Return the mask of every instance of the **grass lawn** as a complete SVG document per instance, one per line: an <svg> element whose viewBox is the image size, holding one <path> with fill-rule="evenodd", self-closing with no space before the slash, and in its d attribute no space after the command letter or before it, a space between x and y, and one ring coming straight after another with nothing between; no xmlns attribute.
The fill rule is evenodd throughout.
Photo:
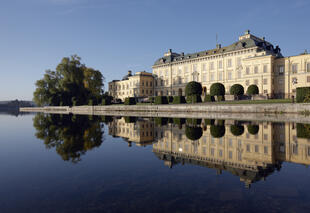
<svg viewBox="0 0 310 213"><path fill-rule="evenodd" d="M217 102L207 103L210 104L265 104L282 103L292 103L292 100L290 99L270 99L266 100L247 100L233 101L229 101Z"/></svg>

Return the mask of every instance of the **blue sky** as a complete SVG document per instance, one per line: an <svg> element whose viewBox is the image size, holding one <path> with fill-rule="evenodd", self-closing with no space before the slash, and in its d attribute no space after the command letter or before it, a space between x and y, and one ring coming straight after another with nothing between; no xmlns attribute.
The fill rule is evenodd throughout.
<svg viewBox="0 0 310 213"><path fill-rule="evenodd" d="M216 44L215 38L217 32L220 43L225 46L237 41L239 35L243 34L246 29L250 29L253 34L260 37L265 36L267 40L280 47L284 56L295 55L310 49L310 33L309 22L310 0L263 0L259 1L249 0L219 0L215 1L201 0L26 0L0 0L0 92L0 100L21 99L31 100L35 88L34 83L43 76L45 69L54 69L63 57L78 54L86 65L100 70L106 78L106 83L113 79L118 79L125 75L129 69L135 72L143 70L151 72L151 67L155 60L160 57L170 48L177 52L189 53L214 48Z"/></svg>

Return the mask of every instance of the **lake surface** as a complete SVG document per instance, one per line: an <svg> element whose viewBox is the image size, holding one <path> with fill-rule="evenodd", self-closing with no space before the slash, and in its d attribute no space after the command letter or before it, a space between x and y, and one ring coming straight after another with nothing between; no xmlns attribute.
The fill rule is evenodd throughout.
<svg viewBox="0 0 310 213"><path fill-rule="evenodd" d="M58 212L185 212L310 212L310 171L308 167L310 163L310 125L302 124L223 120L119 117L35 114L16 115L0 114L0 212Z"/></svg>

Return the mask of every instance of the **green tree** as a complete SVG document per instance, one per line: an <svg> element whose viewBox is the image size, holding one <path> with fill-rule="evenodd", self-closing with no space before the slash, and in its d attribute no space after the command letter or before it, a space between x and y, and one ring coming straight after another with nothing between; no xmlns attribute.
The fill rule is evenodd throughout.
<svg viewBox="0 0 310 213"><path fill-rule="evenodd" d="M89 68L80 62L81 58L75 55L63 58L61 62L57 66L55 71L47 70L42 78L36 82L36 89L34 93L34 99L35 103L39 106L48 105L56 105L54 106L63 105L79 105L88 104L91 99L93 103L96 104L100 103L103 92L102 88L104 84L103 83L104 78L100 72L100 71Z"/></svg>
<svg viewBox="0 0 310 213"><path fill-rule="evenodd" d="M222 98L225 94L225 88L223 84L219 83L213 83L210 88L210 94L211 96L215 96L219 97L222 96Z"/></svg>
<svg viewBox="0 0 310 213"><path fill-rule="evenodd" d="M238 84L234 84L230 89L230 94L236 96L234 97L240 98L238 97L244 94L244 89L242 85Z"/></svg>
<svg viewBox="0 0 310 213"><path fill-rule="evenodd" d="M259 88L257 87L258 86L253 84L251 85L247 88L247 92L245 92L249 95L254 95L259 94Z"/></svg>

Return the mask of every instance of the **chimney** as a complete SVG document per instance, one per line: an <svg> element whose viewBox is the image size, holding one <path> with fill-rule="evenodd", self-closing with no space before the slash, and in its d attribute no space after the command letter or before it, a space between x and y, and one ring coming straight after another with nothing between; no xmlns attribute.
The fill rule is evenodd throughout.
<svg viewBox="0 0 310 213"><path fill-rule="evenodd" d="M216 49L220 49L221 48L221 44L216 44Z"/></svg>
<svg viewBox="0 0 310 213"><path fill-rule="evenodd" d="M250 34L250 30L246 30L245 32L245 36L246 35Z"/></svg>
<svg viewBox="0 0 310 213"><path fill-rule="evenodd" d="M172 49L170 49L169 48L168 53L172 53Z"/></svg>
<svg viewBox="0 0 310 213"><path fill-rule="evenodd" d="M132 71L130 69L128 72L128 75L132 75Z"/></svg>

